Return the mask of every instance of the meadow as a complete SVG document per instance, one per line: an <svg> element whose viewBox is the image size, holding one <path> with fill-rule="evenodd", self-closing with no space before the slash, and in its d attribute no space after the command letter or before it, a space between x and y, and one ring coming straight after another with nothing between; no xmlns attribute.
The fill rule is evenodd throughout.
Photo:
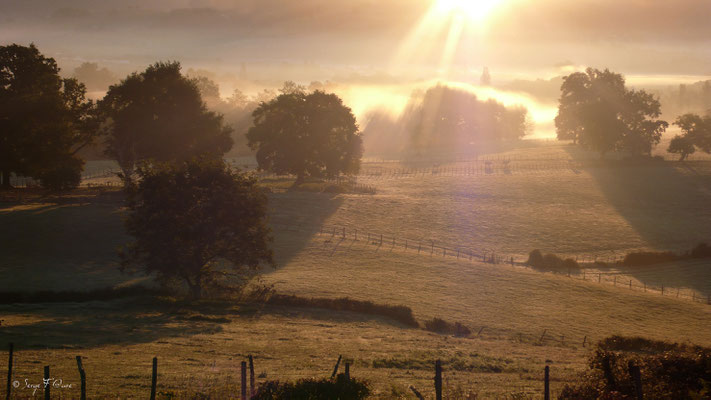
<svg viewBox="0 0 711 400"><path fill-rule="evenodd" d="M0 304L0 343L15 342L15 376L41 382L42 365L52 365L53 375L77 383L75 355L83 355L88 377L90 398L144 398L149 389L151 357L159 356L159 387L165 397L189 398L200 393L220 399L239 384L239 363L249 354L254 355L259 381L329 375L339 354L353 361L352 375L372 381L376 398L413 398L409 384L431 397L434 359L445 361L445 392L465 387L483 398L540 398L544 365L551 365L554 394L583 371L592 343L615 334L711 346L711 306L673 296L677 289L704 299L711 293L708 262L673 263L644 268L583 264L586 275L606 274L602 280L538 272L521 265L532 248L571 257L610 260L636 250L688 250L700 241L711 239L711 161L633 163L601 159L566 145L550 143L492 153L477 159L366 163L357 182L376 188L376 194L290 191L281 179L264 179L264 185L270 188L270 220L274 228L277 268L263 271L261 281L281 293L312 297L343 297L411 307L420 323L435 317L466 325L476 332L469 338L451 337L401 325L386 318L352 313L224 301L206 301L196 304L155 296L77 303ZM112 189L86 189L76 196L6 198L0 205L0 291L81 290L151 283L147 278L119 274L116 247L129 240L123 230L121 194ZM667 287L666 296L610 284L611 276L640 285ZM466 252L512 256L516 262L493 264L465 256ZM461 250L462 256L442 254L442 247ZM62 398L76 398L76 389L63 389Z"/></svg>

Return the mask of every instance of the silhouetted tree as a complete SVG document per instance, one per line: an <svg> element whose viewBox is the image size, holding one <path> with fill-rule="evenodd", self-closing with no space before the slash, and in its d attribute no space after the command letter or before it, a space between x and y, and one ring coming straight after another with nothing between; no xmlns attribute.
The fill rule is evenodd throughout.
<svg viewBox="0 0 711 400"><path fill-rule="evenodd" d="M264 263L273 264L270 229L266 226L267 196L257 186L256 178L232 169L222 160L210 157L192 159L181 163L153 164L144 163L137 168L138 182L129 186L127 230L136 240L120 249L122 271L139 272L155 276L159 282L167 285L182 281L187 285L193 298L199 299L207 287L225 290L238 289ZM232 284L226 284L232 278Z"/></svg>
<svg viewBox="0 0 711 400"><path fill-rule="evenodd" d="M211 154L218 159L233 146L230 134L232 129L224 124L222 115L208 111L195 82L183 76L179 62L164 63L160 62L147 68L144 72L131 74L118 85L111 86L106 96L99 104L100 110L108 126L107 154L115 159L122 170L125 179L130 180L138 161L151 159L158 162L183 161L202 154Z"/></svg>
<svg viewBox="0 0 711 400"><path fill-rule="evenodd" d="M687 136L675 135L670 142L669 146L667 150L670 153L677 154L681 155L679 161L684 161L687 157L695 152L695 147L693 143Z"/></svg>
<svg viewBox="0 0 711 400"><path fill-rule="evenodd" d="M673 138L667 151L671 153L675 153L680 154L680 161L685 160L687 156L694 153L697 148L706 153L711 153L711 115L701 116L697 114L689 113L678 117L674 124L680 127L682 131L682 136L677 135Z"/></svg>
<svg viewBox="0 0 711 400"><path fill-rule="evenodd" d="M0 47L0 178L4 187L10 187L11 172L39 179L43 186L53 189L73 188L79 184L84 161L76 155L79 150L93 141L97 133L94 103L85 98L86 87L75 79L62 79L59 75L59 69L54 59L43 56L33 44L27 47L14 44Z"/></svg>
<svg viewBox="0 0 711 400"><path fill-rule="evenodd" d="M253 113L253 127L248 130L247 137L250 147L257 151L256 156L260 168L278 173L289 173L297 175L297 184L302 182L306 176L336 176L341 173L354 174L358 172L363 151L362 141L354 115L338 96L319 91L307 94L301 90L281 95L267 103L262 103Z"/></svg>
<svg viewBox="0 0 711 400"><path fill-rule="evenodd" d="M664 131L668 126L667 122L657 119L661 114L661 106L658 100L643 90L638 91L626 89L623 76L608 70L601 71L589 67L585 73L579 72L565 77L561 89L558 114L555 119L558 140L570 140L604 154L610 151L617 150L625 151L633 155L650 155L653 146L659 142Z"/></svg>
<svg viewBox="0 0 711 400"><path fill-rule="evenodd" d="M419 151L429 151L436 149L447 151L460 151L474 145L522 139L526 132L527 109L519 107L508 108L494 100L480 101L475 94L467 91L439 85L428 90L424 94L419 105L410 112L408 124L413 136L413 146Z"/></svg>

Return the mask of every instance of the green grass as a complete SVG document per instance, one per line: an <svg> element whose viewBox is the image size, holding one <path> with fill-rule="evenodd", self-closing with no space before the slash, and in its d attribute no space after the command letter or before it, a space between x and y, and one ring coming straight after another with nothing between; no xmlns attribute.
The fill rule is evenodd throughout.
<svg viewBox="0 0 711 400"><path fill-rule="evenodd" d="M52 373L77 383L74 355L85 355L90 397L144 397L149 389L151 357L159 356L160 390L178 393L218 393L225 398L225 387L237 388L239 363L249 354L255 354L260 381L329 376L339 353L354 360L352 375L373 381L376 398L390 398L393 393L408 393L410 383L427 396L432 396L431 373L426 367L439 357L453 367L445 369L446 386L471 388L484 398L514 393L539 394L543 365L551 364L554 394L584 369L590 346L582 346L614 334L711 346L709 305L597 283L596 273L613 273L641 284L691 290L703 297L711 293L708 264L699 261L653 266L640 270L586 265L587 280L540 272L519 266L485 264L396 247L366 243L367 232L395 236L428 246L430 242L513 255L522 262L533 248L567 257L584 254L619 255L632 251L686 250L711 235L709 172L703 163L690 164L691 170L674 162L640 167L594 162L566 146L547 146L510 151L507 155L526 159L559 157L579 160L576 168L524 160L508 174L497 170L494 174L360 179L378 189L375 195L323 193L275 190L270 195L270 217L275 227L277 269L265 271L263 279L280 293L319 298L341 298L409 306L419 322L437 318L470 326L473 338L457 338L416 329L405 329L382 317L322 309L209 303L194 305L158 299L123 299L77 303L2 305L0 343L17 342L16 377L40 378L43 365L52 365ZM148 282L118 273L115 248L125 242L120 201L86 196L71 201L58 199L23 199L40 204L0 203L0 291L86 290ZM319 229L322 224L349 227L346 240ZM406 168L388 163L367 168ZM359 241L349 234L358 229Z"/></svg>

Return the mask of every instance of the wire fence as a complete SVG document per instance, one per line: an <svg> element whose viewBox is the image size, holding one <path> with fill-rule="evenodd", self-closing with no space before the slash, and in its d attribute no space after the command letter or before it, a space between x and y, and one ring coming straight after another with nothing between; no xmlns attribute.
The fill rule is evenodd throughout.
<svg viewBox="0 0 711 400"><path fill-rule="evenodd" d="M278 219L270 221L273 227L287 231L308 233L327 238L323 244L333 246L334 250L342 243L347 241L360 242L376 251L380 249L398 250L411 254L472 262L478 262L496 265L536 269L528 265L526 256L519 254L507 254L493 249L475 248L442 243L433 240L411 239L385 234L371 232L365 229L335 225L299 224L287 219ZM623 289L634 290L711 305L711 294L704 295L692 289L676 287L672 285L658 284L648 284L644 281L631 278L627 272L619 270L603 272L595 267L620 267L624 256L621 252L618 258L617 253L600 255L588 254L570 257L580 264L581 268L562 269L549 269L544 271L576 280L609 285ZM693 266L680 267L672 266L651 266L644 269L641 273L679 272L679 268L689 268Z"/></svg>

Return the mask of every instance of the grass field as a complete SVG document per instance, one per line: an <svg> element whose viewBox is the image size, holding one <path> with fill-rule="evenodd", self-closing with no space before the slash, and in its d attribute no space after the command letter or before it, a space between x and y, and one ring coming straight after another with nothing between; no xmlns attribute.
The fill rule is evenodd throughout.
<svg viewBox="0 0 711 400"><path fill-rule="evenodd" d="M319 297L342 297L410 306L419 321L439 317L467 325L481 337L457 338L404 327L385 318L312 309L209 303L191 305L165 299L139 298L107 302L0 305L0 343L16 342L16 377L41 382L42 365L52 365L53 375L77 383L75 355L85 356L91 398L144 398L149 388L151 358L158 354L161 391L180 393L224 393L224 388L238 386L239 364L247 354L254 354L260 381L329 375L339 354L354 360L352 375L372 380L378 398L413 398L407 388L411 384L427 395L432 395L431 366L437 357L445 361L446 388L467 387L483 397L539 398L544 364L551 364L554 394L584 369L590 343L614 333L711 346L711 306L648 292L557 275L504 264L495 265L395 246L365 241L368 233L421 244L490 251L515 257L520 262L534 248L574 257L586 254L617 256L633 250L688 250L698 241L711 239L711 173L706 162L633 165L600 162L567 146L550 145L491 155L521 160L567 158L575 162L522 164L506 173L498 169L489 174L443 173L405 177L390 175L360 177L359 182L377 187L377 194L333 194L287 191L275 183L270 199L270 216L275 228L277 269L265 271L262 279L280 292ZM123 231L121 203L118 194L93 192L70 200L25 198L22 204L11 200L0 205L0 292L102 288L110 285L151 284L145 278L119 275L115 248L128 240ZM711 294L708 261L637 268L586 269L588 274L608 273L643 284L692 291L702 298ZM384 163L368 167L383 171L413 166ZM347 239L319 227L347 227ZM467 162L438 165L466 172ZM62 398L73 398L76 392L66 389Z"/></svg>

